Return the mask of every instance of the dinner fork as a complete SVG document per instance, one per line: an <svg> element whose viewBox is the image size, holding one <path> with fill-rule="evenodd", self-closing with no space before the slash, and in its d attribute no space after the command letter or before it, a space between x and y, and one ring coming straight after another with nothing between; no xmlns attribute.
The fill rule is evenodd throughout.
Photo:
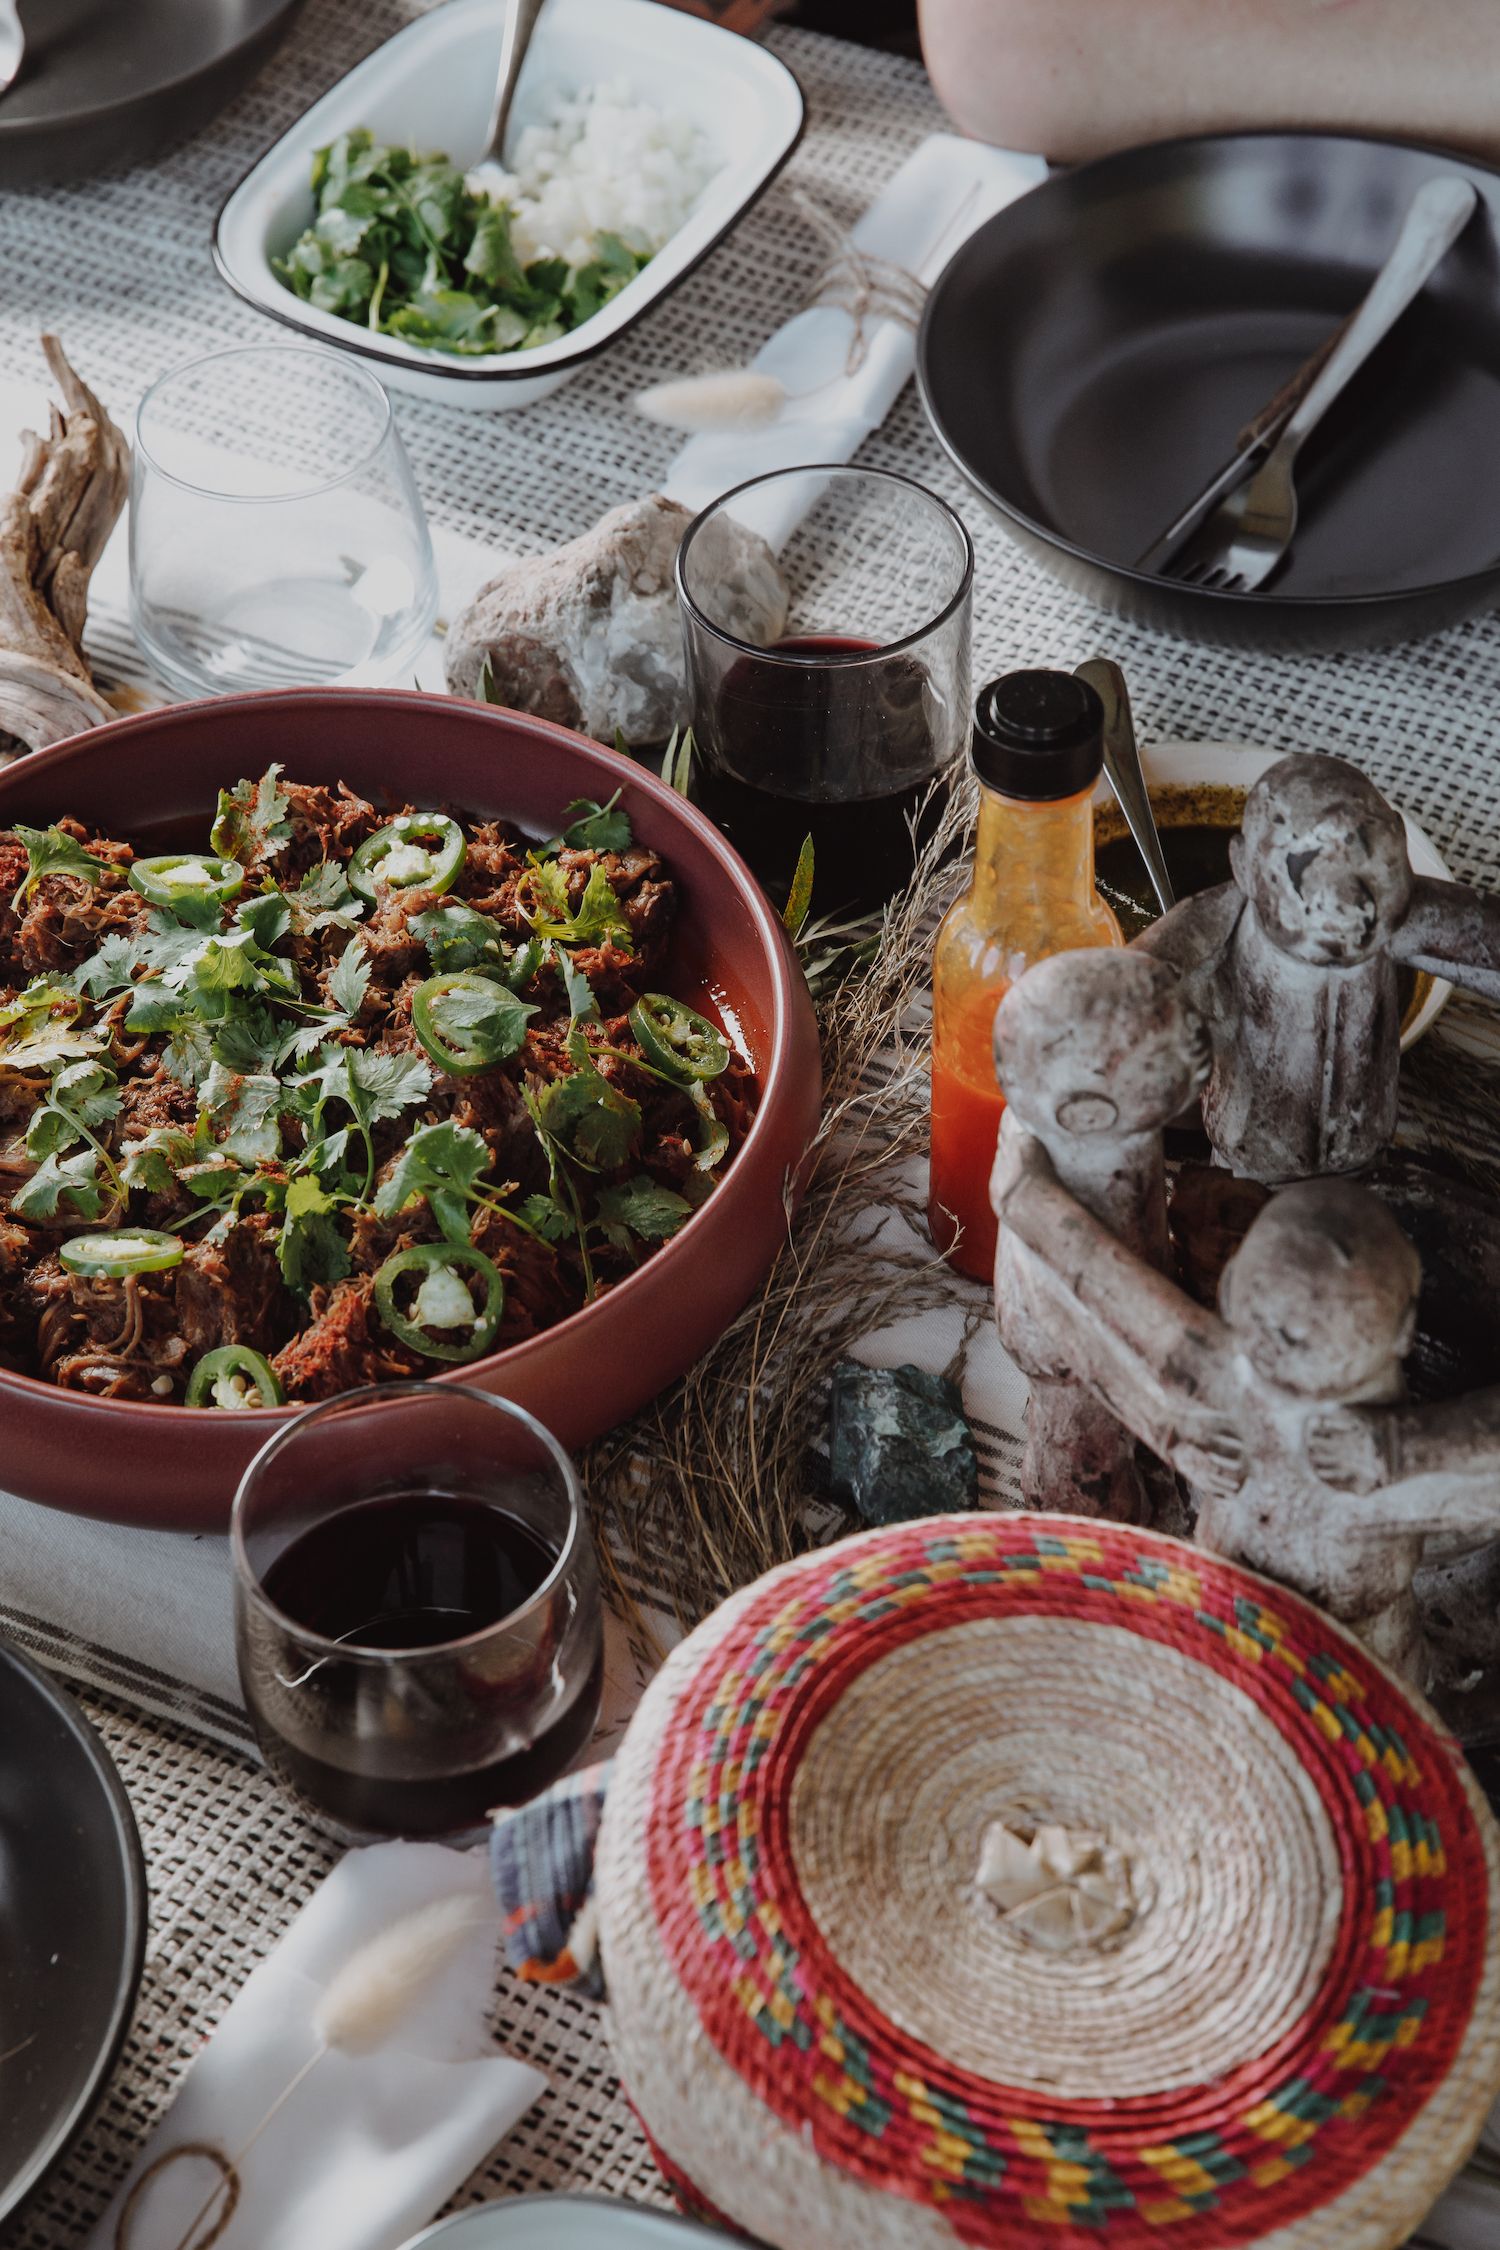
<svg viewBox="0 0 1500 2250"><path fill-rule="evenodd" d="M25 51L25 36L19 15L18 0L0 0L0 96L8 90L20 71Z"/></svg>
<svg viewBox="0 0 1500 2250"><path fill-rule="evenodd" d="M1286 555L1296 531L1299 512L1294 471L1302 446L1355 375L1416 296L1469 221L1479 197L1469 180L1452 175L1427 180L1414 197L1394 248L1341 339L1260 468L1245 483L1221 502L1167 576L1211 590L1244 593L1262 586Z"/></svg>

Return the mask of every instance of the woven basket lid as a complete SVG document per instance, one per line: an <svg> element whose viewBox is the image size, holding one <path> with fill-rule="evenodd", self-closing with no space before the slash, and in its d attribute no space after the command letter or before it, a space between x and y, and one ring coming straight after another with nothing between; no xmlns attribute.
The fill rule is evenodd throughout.
<svg viewBox="0 0 1500 2250"><path fill-rule="evenodd" d="M1403 2241L1467 2155L1500 2085L1499 1833L1455 1746L1421 1705L1355 1641L1298 1596L1180 1542L1067 1516L969 1515L888 1527L780 1568L725 1605L676 1651L647 1694L618 1760L601 1837L598 1889L617 2058L627 2092L684 2197L781 2250L877 2250L951 2244L1380 2250Z"/></svg>

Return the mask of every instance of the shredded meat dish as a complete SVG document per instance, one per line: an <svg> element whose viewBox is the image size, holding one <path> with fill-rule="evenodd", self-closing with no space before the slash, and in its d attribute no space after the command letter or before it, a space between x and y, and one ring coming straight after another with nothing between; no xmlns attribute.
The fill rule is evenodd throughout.
<svg viewBox="0 0 1500 2250"><path fill-rule="evenodd" d="M614 803L568 806L552 839L426 807L380 811L348 790L299 785L275 769L224 794L204 849L157 855L63 817L51 829L0 831L0 1366L99 1397L222 1408L320 1400L361 1384L436 1373L523 1341L613 1287L682 1227L731 1162L754 1117L756 1081L720 1026L664 990L676 898L672 876Z"/></svg>

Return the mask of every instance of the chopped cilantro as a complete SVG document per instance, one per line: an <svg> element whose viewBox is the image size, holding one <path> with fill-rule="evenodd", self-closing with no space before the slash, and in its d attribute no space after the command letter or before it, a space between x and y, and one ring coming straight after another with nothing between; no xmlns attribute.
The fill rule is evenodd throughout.
<svg viewBox="0 0 1500 2250"><path fill-rule="evenodd" d="M634 950L630 926L602 864L593 866L576 909L572 907L567 873L557 861L543 859L532 866L529 876L537 903L533 926L539 935L567 945L594 946L611 940L626 953Z"/></svg>
<svg viewBox="0 0 1500 2250"><path fill-rule="evenodd" d="M84 1221L93 1222L100 1218L105 1196L99 1180L99 1155L91 1145L68 1156L50 1155L12 1199L11 1209L18 1217L28 1220L46 1220L57 1216L61 1202L65 1197Z"/></svg>
<svg viewBox="0 0 1500 2250"><path fill-rule="evenodd" d="M449 1121L419 1128L408 1143L396 1167L377 1194L374 1208L380 1216L395 1216L417 1197L424 1197L441 1232L454 1243L467 1243L470 1238L469 1206L479 1181L491 1164L490 1152L480 1133Z"/></svg>
<svg viewBox="0 0 1500 2250"><path fill-rule="evenodd" d="M283 768L276 763L257 781L242 780L233 790L219 792L217 813L210 834L211 847L218 856L249 865L271 856L291 840L293 831L288 815L290 802L279 783Z"/></svg>
<svg viewBox="0 0 1500 2250"><path fill-rule="evenodd" d="M108 863L90 854L72 837L56 825L40 831L17 823L12 831L28 852L28 874L13 900L13 910L19 912L31 897L39 881L47 874L63 873L81 876L96 885Z"/></svg>
<svg viewBox="0 0 1500 2250"><path fill-rule="evenodd" d="M654 1242L665 1240L680 1228L694 1208L685 1197L641 1174L621 1186L606 1186L599 1191L596 1204L597 1220L609 1240L622 1250L631 1248L631 1236Z"/></svg>
<svg viewBox="0 0 1500 2250"><path fill-rule="evenodd" d="M350 1253L335 1220L333 1201L316 1180L305 1174L292 1179L287 1188L283 1221L277 1244L278 1265L289 1288L304 1296L315 1286L331 1286L351 1271Z"/></svg>
<svg viewBox="0 0 1500 2250"><path fill-rule="evenodd" d="M490 354L552 341L591 317L640 271L649 256L615 232L594 236L592 256L575 270L559 257L522 262L512 242L509 207L472 191L448 156L380 143L362 127L317 150L312 164L315 221L274 266L277 276L304 301L368 329L456 355Z"/></svg>

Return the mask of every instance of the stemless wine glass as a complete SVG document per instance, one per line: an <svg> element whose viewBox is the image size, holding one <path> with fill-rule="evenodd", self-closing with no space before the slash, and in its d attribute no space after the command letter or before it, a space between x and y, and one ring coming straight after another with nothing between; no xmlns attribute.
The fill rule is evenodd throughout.
<svg viewBox="0 0 1500 2250"><path fill-rule="evenodd" d="M308 1410L269 1439L243 1476L231 1522L240 1682L268 1766L318 1825L345 1843L391 1837L474 1835L492 1808L523 1802L560 1775L593 1735L602 1687L602 1620L596 1564L580 1485L569 1457L542 1424L510 1402L464 1386L409 1382L355 1390Z"/></svg>
<svg viewBox="0 0 1500 2250"><path fill-rule="evenodd" d="M379 684L408 668L430 635L437 607L437 579L425 516L385 392L372 374L333 351L298 345L233 347L197 358L162 375L146 393L137 411L130 510L131 619L146 656L170 689L187 696L280 686Z"/></svg>
<svg viewBox="0 0 1500 2250"><path fill-rule="evenodd" d="M965 526L949 504L913 480L893 472L826 465L772 472L729 491L696 518L682 540L676 568L697 759L694 792L779 904L790 887L804 838L814 843L813 909L818 913L864 913L882 905L911 878L915 856L942 812L944 778L967 745L971 722L970 650L973 549ZM784 632L764 645L743 638L744 528L759 532L776 550L792 596Z"/></svg>

